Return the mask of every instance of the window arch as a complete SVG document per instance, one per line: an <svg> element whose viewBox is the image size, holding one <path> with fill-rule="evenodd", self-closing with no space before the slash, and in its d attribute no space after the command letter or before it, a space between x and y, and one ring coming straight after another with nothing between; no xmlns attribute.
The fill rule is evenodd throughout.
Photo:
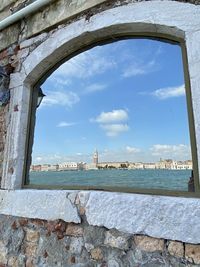
<svg viewBox="0 0 200 267"><path fill-rule="evenodd" d="M165 42L169 40L158 39L163 42L151 38L123 37L118 36L114 42L108 41L85 51L70 59L49 77L42 87L46 88L43 108L38 110L42 115L43 121L37 139L38 147L37 151L38 155L34 157L36 163L32 166L30 186L55 186L68 189L98 189L115 191L161 193L169 194L181 191L188 191L188 183L192 167L190 149L184 142L188 143L187 137L187 111L184 94L184 81L181 58L182 54L178 42L173 41L173 45ZM168 50L169 55L165 65L172 70L166 68L162 71L157 61L161 59ZM88 136L88 144L90 151L86 147L86 141L82 142L82 135ZM76 155L74 149L80 151L84 147L81 155ZM92 155L93 148L98 147L99 155L97 151ZM78 172L73 172L79 169L92 171ZM65 144L65 138L71 138L71 141ZM45 108L47 112L46 122L44 121ZM147 83L141 82L145 79L149 79L147 89ZM46 152L41 156L42 146ZM179 66L180 72L175 66L177 61ZM169 87L173 83L181 85ZM51 116L52 125L47 119ZM54 84L64 88L60 90ZM60 121L55 117L59 113ZM123 173L119 170L130 170ZM146 108L142 109L144 101ZM30 144L32 148L32 134ZM52 132L55 139L50 136ZM186 134L185 141L182 136ZM55 151L49 149L53 146ZM67 123L65 117L69 118ZM57 131L53 128L57 126Z"/></svg>
<svg viewBox="0 0 200 267"><path fill-rule="evenodd" d="M6 155L5 159L10 159L7 161L5 160L2 186L5 188L17 188L21 187L22 181L22 171L24 164L26 142L24 138L27 134L27 126L28 120L27 111L30 105L30 95L31 89L40 79L40 82L56 68L62 63L63 57L63 52L67 51L67 57L73 55L88 46L93 46L100 41L105 40L109 36L114 39L118 36L143 35L153 37L163 38L174 41L178 41L181 45L184 52L184 60L186 83L188 94L190 94L190 84L189 75L187 67L187 55L185 45L185 32L191 30L177 21L172 21L177 27L171 27L171 20L163 18L161 14L158 19L157 16L153 23L145 23L147 19L154 14L153 2L149 10L148 18L144 17L148 15L142 14L137 18L133 16L130 12L132 6L126 7L122 7L115 9L111 18L107 20L102 20L99 24L98 15L94 16L91 22L80 21L76 22L64 29L59 30L54 34L54 38L49 38L34 51L24 62L25 73L22 71L19 75L21 79L17 88L12 96L12 104L21 99L23 103L19 114L13 116L11 121L12 127L10 125L10 134L13 130L13 125L16 125L18 133L16 142L11 148L7 139ZM193 153L195 157L197 153L195 143L193 112L190 112L190 118L192 130L192 138L194 145ZM172 16L177 12L181 12L182 6L177 5L177 10L174 12L174 4L171 5ZM24 126L19 129L19 120L23 117ZM15 165L14 172L9 171L11 164ZM103 16L108 17L110 12L104 12ZM72 34L74 28L79 30ZM141 9L140 4L137 8ZM48 45L49 50L45 49ZM192 109L190 104L188 108ZM22 131L22 136L19 132ZM16 162L16 155L18 159ZM192 98L194 103L194 98ZM12 82L11 87L12 90Z"/></svg>

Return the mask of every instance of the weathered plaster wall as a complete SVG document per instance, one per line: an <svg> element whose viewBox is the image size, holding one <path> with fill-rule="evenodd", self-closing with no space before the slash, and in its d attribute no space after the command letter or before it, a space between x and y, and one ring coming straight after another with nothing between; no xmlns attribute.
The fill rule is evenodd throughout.
<svg viewBox="0 0 200 267"><path fill-rule="evenodd" d="M90 193L86 192L72 193L62 191L8 190L0 190L0 213L5 214L0 216L0 266L46 266L50 267L59 266L93 266L104 267L161 266L193 266L200 263L200 229L199 225L200 215L200 199L193 199L122 194L95 192ZM11 75L10 89L11 95L11 103L0 108L0 179L2 172L2 163L5 158L4 150L6 137L10 144L14 144L14 152L6 151L13 154L13 160L7 162L8 176L13 179L4 182L4 188L20 187L22 169L15 172L15 165L22 164L23 158L17 149L26 130L26 124L29 88L23 88L22 84L29 72L30 81L34 81L45 65L36 66L39 61L53 65L53 57L49 62L44 58L51 56L57 35L58 42L65 44L66 39L75 35L75 31L72 26L70 33L70 25L77 20L82 19L76 26L81 30L95 30L94 15L111 8L138 2L150 2L152 1L126 0L95 0L87 1L83 0L71 1L58 0L37 13L15 24L0 32L0 63ZM196 112L199 107L198 101L199 97L198 77L199 51L198 43L195 42L199 31L199 9L189 15L193 20L186 19L182 25L184 30L196 28L194 32L186 36L186 40L194 40L187 43L188 47L192 52L189 58L193 66L190 70L192 78L192 85L196 90L193 95ZM165 14L162 18L155 8L154 16L148 17L149 8L142 13L131 13L132 17L139 21L146 14L146 21L153 23L155 18L160 21L160 26L157 30L163 31L162 25L163 21L168 20L170 34L175 34L179 37L184 37L183 33L173 26L173 21L168 18L170 12L168 8L164 9ZM2 0L0 7L0 19L31 2L22 0L17 1L9 0ZM108 16L100 17L98 27L105 26ZM117 13L111 12L109 18L114 25L117 21ZM200 0L193 0L187 1L179 0L186 3L200 4ZM196 128L200 129L199 116L197 111L196 118ZM8 125L12 125L10 131L13 135L7 136ZM23 134L15 133L21 124ZM162 0L166 3L179 2L171 0ZM185 14L189 14L189 7L194 5L189 4ZM148 27L145 29L153 31L155 27ZM126 16L121 16L119 22L124 20ZM61 57L64 50L56 55ZM176 8L172 8L172 13L176 12ZM85 43L89 41L86 34ZM44 46L51 43L48 49ZM91 22L91 26L87 25Z"/></svg>

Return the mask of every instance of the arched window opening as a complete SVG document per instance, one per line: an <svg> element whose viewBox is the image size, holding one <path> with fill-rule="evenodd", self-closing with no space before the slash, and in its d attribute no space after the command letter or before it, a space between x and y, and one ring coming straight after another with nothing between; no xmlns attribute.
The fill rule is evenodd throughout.
<svg viewBox="0 0 200 267"><path fill-rule="evenodd" d="M31 125L35 126L33 139L33 127L31 131L29 145L29 158L33 154L27 164L30 171L26 172L25 185L31 187L53 187L73 189L93 189L132 192L173 193L184 193L194 190L193 168L198 168L193 166L191 148L187 106L190 101L189 93L185 89L184 75L181 48L178 43L170 43L142 38L121 40L95 47L85 51L73 57L59 67L40 87L38 100L38 91L35 89L32 104L36 111L36 118L32 117Z"/></svg>

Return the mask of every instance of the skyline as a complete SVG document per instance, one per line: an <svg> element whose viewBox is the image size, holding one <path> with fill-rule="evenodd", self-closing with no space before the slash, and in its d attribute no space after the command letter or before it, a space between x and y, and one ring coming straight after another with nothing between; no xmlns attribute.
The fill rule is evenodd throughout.
<svg viewBox="0 0 200 267"><path fill-rule="evenodd" d="M189 134L181 52L180 46L157 41L142 39L133 39L115 42L107 45L95 47L72 58L58 68L46 81L41 87L46 96L37 112L36 126L33 150L33 164L50 163L60 161L82 161L89 162L93 151L97 146L102 162L112 158L116 161L157 161L160 157L167 158L177 158L181 160L191 159Z"/></svg>

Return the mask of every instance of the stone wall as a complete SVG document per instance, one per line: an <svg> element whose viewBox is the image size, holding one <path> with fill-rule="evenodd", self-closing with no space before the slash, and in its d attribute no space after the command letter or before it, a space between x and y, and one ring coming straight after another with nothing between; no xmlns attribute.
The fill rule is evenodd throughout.
<svg viewBox="0 0 200 267"><path fill-rule="evenodd" d="M142 266L149 267L176 266L174 267L192 266L200 266L200 245L195 245L168 240L154 238L141 235L131 235L123 233L113 229L109 230L103 227L92 226L88 224L82 215L82 224L67 223L61 220L51 221L4 216L0 215L0 267L47 267L67 266L82 267L137 267Z"/></svg>

